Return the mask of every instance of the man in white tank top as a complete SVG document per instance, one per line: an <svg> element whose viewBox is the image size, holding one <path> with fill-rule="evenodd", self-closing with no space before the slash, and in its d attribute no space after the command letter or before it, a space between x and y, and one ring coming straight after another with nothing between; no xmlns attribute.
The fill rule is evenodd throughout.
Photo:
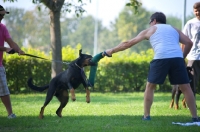
<svg viewBox="0 0 200 132"><path fill-rule="evenodd" d="M147 29L140 32L137 36L130 40L121 43L115 47L107 50L104 53L106 56L111 57L113 53L125 50L129 48L143 40L149 40L151 44L154 51L154 59L150 63L149 71L147 81L146 87L144 95L144 115L141 120L151 120L150 114L150 110L153 102L154 93L155 87L156 89L156 84L163 84L166 77L168 75L170 83L173 85L178 84L181 90L184 95L190 111L192 116L192 121L196 122L200 121L199 117L197 116L197 112L195 103L195 99L192 91L190 87L189 80L187 73L185 64L184 59L189 52L192 46L192 41L179 30L175 28L170 25L166 24L166 19L165 15L161 12L157 12L151 15L150 22L150 27ZM185 45L183 52L180 47L179 42Z"/></svg>

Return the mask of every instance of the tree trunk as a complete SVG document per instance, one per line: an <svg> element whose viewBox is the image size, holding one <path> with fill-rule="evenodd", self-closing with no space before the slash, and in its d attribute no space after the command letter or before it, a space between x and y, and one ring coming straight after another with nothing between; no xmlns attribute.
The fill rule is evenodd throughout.
<svg viewBox="0 0 200 132"><path fill-rule="evenodd" d="M62 49L61 38L60 21L60 11L57 10L55 11L50 10L50 28L51 42L52 56L52 60L56 60L57 61L52 61L52 71L51 76L52 78L59 74L62 70L62 63L56 62L58 61L62 61Z"/></svg>
<svg viewBox="0 0 200 132"><path fill-rule="evenodd" d="M62 50L61 37L60 20L60 13L65 0L42 0L40 1L44 3L45 7L46 5L50 10L50 28L51 42L52 56L52 60L56 60L57 61L52 61L52 66L51 66L52 71L51 76L52 78L59 74L61 71L62 73L62 63L57 62L59 61L62 62Z"/></svg>

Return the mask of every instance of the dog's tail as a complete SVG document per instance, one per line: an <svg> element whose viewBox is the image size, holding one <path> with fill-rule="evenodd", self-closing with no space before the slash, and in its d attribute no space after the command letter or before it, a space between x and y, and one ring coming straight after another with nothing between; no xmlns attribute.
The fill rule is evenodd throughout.
<svg viewBox="0 0 200 132"><path fill-rule="evenodd" d="M48 86L50 85L47 85L40 87L33 85L32 80L34 79L30 78L29 78L27 82L28 87L32 89L33 90L37 91L42 92L50 87Z"/></svg>

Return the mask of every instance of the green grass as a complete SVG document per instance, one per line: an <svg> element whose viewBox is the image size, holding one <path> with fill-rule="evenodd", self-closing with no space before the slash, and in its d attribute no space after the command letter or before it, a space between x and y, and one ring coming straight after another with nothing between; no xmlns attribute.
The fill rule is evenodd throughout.
<svg viewBox="0 0 200 132"><path fill-rule="evenodd" d="M41 120L38 117L40 109L45 99L45 94L27 94L11 95L14 113L17 115L17 119L7 119L7 113L1 101L0 104L0 132L67 132L184 132L188 131L195 132L200 132L200 127L196 126L191 126L187 127L175 125L172 125L172 122L186 122L192 120L188 109L183 108L180 101L180 109L178 110L170 109L169 107L171 99L170 93L155 93L154 102L152 106L151 113L152 121L142 121L141 118L143 114L143 93L115 93L117 94L109 93L91 93L91 103L87 104L85 101L85 94L81 93L76 94L77 99L75 102L69 101L68 105L64 108L62 113L64 117L60 118L56 116L55 112L59 105L58 100L54 97L53 99L46 108L44 114L45 118ZM200 97L198 94L197 97L198 112L200 115ZM181 97L182 100L182 94Z"/></svg>

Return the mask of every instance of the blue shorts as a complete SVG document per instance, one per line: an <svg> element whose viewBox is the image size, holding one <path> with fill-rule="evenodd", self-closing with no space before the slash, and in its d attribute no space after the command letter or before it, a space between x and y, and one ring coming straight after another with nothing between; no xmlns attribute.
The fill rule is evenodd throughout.
<svg viewBox="0 0 200 132"><path fill-rule="evenodd" d="M167 75L168 75L169 80L172 85L179 84L185 84L189 83L189 78L187 72L185 63L183 58L169 58L165 59L155 59L150 62L150 64L148 76L148 82L155 84L163 84L165 80Z"/></svg>

